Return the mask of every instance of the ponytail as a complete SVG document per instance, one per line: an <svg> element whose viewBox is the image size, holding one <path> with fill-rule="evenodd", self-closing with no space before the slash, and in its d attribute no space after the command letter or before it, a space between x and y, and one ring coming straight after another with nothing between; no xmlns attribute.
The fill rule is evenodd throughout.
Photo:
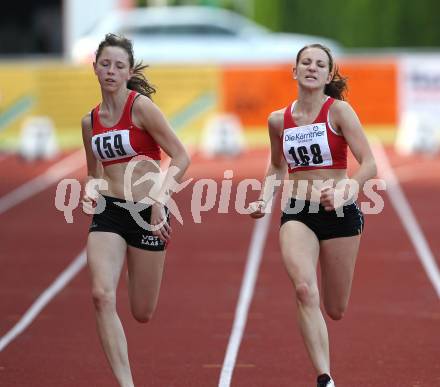
<svg viewBox="0 0 440 387"><path fill-rule="evenodd" d="M143 72L144 69L148 67L148 65L143 65L142 62L137 62L133 69L133 73L132 77L128 80L127 85L128 89L136 91L141 94L146 96L150 99L152 99L151 95L155 93L156 89L149 83Z"/></svg>
<svg viewBox="0 0 440 387"><path fill-rule="evenodd" d="M348 89L347 84L347 77L342 77L337 66L335 66L332 79L329 84L326 85L324 91L325 94L333 98L340 100L344 100Z"/></svg>

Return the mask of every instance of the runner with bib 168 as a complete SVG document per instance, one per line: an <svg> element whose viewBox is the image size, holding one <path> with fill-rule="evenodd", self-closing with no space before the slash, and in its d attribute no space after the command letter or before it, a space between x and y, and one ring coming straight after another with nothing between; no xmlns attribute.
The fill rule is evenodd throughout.
<svg viewBox="0 0 440 387"><path fill-rule="evenodd" d="M256 219L264 216L266 207L273 197L273 189L268 189L269 181L282 181L288 169L289 199L285 206L281 217L280 242L283 261L295 289L299 328L317 376L317 387L335 387L330 370L329 345L327 328L320 306L321 296L326 313L331 319L338 320L342 318L348 305L357 254L364 222L363 216L350 192L353 185L361 189L366 181L376 175L375 161L358 117L349 104L343 100L347 82L338 72L329 49L319 44L314 44L302 48L297 55L294 74L298 87L298 99L285 108L271 113L269 120L269 132L271 147L271 160L259 199L251 204L254 210L251 216ZM347 147L351 151L360 165L349 180L347 176ZM318 286L317 270L318 261L321 267L321 295Z"/></svg>

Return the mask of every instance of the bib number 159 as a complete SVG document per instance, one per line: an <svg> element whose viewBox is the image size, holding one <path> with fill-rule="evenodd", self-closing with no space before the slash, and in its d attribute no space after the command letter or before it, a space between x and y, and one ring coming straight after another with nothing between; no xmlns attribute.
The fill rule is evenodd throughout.
<svg viewBox="0 0 440 387"><path fill-rule="evenodd" d="M95 139L95 143L97 151L102 159L110 158L114 158L118 156L124 156L127 154L124 148L121 134L117 134L113 136L105 136L101 137L99 136Z"/></svg>

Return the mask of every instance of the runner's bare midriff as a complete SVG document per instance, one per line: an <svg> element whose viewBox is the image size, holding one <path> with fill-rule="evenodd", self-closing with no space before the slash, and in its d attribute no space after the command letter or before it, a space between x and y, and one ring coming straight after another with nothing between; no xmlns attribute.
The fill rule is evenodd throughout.
<svg viewBox="0 0 440 387"><path fill-rule="evenodd" d="M347 178L347 169L313 169L315 170L297 171L289 174L289 179L290 187L287 188L292 192L288 195L284 193L285 197L292 197L303 200L310 200L315 202L319 201L319 192L325 187L335 187L338 182ZM314 191L313 198L312 195L312 191Z"/></svg>
<svg viewBox="0 0 440 387"><path fill-rule="evenodd" d="M136 202L142 200L147 196L154 184L153 178L158 178L158 176L160 161L155 161L156 165L151 161L139 161L130 173L129 163L121 163L105 166L102 178L108 183L108 190L99 190L102 194L122 199ZM136 185L133 183L144 177L149 177L146 181ZM127 190L131 191L131 195L126 195ZM124 184L126 185L124 190Z"/></svg>

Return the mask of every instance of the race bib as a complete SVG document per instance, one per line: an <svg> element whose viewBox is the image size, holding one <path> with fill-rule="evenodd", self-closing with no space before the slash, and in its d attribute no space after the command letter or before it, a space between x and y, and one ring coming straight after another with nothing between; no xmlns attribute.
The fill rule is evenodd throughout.
<svg viewBox="0 0 440 387"><path fill-rule="evenodd" d="M137 153L132 147L130 143L129 129L124 130L117 130L99 134L92 137L92 148L96 158L102 161L115 160L138 155Z"/></svg>
<svg viewBox="0 0 440 387"><path fill-rule="evenodd" d="M288 164L290 168L305 167L311 166L315 167L332 166L333 162L328 140L326 126L324 122L285 129L283 133L283 152Z"/></svg>

